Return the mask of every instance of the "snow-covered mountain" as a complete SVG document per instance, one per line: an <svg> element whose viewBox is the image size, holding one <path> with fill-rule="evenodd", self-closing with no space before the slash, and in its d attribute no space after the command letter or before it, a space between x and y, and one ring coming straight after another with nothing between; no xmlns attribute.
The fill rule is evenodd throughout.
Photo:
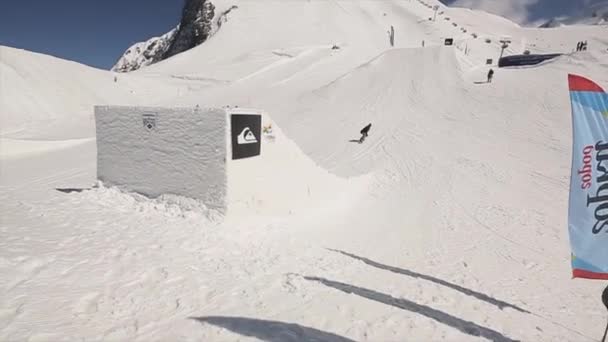
<svg viewBox="0 0 608 342"><path fill-rule="evenodd" d="M127 50L113 67L111 71L120 72L128 72L136 70L140 68L157 62L162 60L175 38L178 31L179 27L176 28L161 36L152 38L145 42L140 42L135 44L129 48Z"/></svg>
<svg viewBox="0 0 608 342"><path fill-rule="evenodd" d="M539 26L542 28L549 28L570 25L604 25L608 24L608 1L597 3L584 8L578 13L574 15L553 18Z"/></svg>
<svg viewBox="0 0 608 342"><path fill-rule="evenodd" d="M211 34L213 29L212 21L215 16L215 6L208 0L187 0L184 6L181 21L178 30L168 49L161 59L165 59L197 46L207 40Z"/></svg>
<svg viewBox="0 0 608 342"><path fill-rule="evenodd" d="M160 61L190 49L202 43L207 40L217 26L220 18L216 18L215 6L210 0L187 0L183 8L181 21L176 28L165 34L160 37L156 37L144 42L136 43L127 50L112 69L112 71L121 72L129 72Z"/></svg>

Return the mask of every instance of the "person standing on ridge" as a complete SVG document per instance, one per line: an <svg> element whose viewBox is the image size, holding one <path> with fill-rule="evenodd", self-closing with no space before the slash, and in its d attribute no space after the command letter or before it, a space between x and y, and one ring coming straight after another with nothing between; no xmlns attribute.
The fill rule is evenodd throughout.
<svg viewBox="0 0 608 342"><path fill-rule="evenodd" d="M360 132L362 135L360 139L359 138L359 143L362 143L368 135L368 133L372 125L370 122L368 125L363 128Z"/></svg>
<svg viewBox="0 0 608 342"><path fill-rule="evenodd" d="M487 75L487 83L491 83L492 81L493 76L494 72L493 69L490 69Z"/></svg>
<svg viewBox="0 0 608 342"><path fill-rule="evenodd" d="M390 31L387 31L389 38L389 42L392 48L394 45L394 40L395 34L394 27L391 25Z"/></svg>

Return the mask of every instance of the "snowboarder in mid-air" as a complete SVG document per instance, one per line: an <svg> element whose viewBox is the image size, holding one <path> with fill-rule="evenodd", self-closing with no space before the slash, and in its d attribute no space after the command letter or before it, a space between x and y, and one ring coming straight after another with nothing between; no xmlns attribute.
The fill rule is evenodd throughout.
<svg viewBox="0 0 608 342"><path fill-rule="evenodd" d="M362 143L368 135L368 133L372 125L371 123L369 124L363 128L360 132L362 135L360 139L359 138L359 143Z"/></svg>
<svg viewBox="0 0 608 342"><path fill-rule="evenodd" d="M487 75L487 83L491 83L492 81L492 80L494 73L493 69L490 69Z"/></svg>

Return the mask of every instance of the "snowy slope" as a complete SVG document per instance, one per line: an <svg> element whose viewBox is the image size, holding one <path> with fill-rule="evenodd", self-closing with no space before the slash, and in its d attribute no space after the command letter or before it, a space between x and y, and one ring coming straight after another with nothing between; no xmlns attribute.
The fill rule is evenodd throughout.
<svg viewBox="0 0 608 342"><path fill-rule="evenodd" d="M302 0L286 2L278 1L266 1L263 7L256 1L236 1L217 2L218 11L235 4L239 9L230 13L231 20L200 47L180 54L168 61L147 68L141 72L197 76L201 78L222 81L233 81L253 74L264 67L286 63L302 52L307 56L319 50L327 54L335 43L341 48L340 52L351 51L358 53L359 57L349 62L345 69L369 59L386 49L390 45L387 32L392 24L396 30L395 47L417 47L432 29L426 25L420 25L418 21L425 19L407 10L401 1L376 1L342 2L306 1ZM192 65L191 60L198 60L197 66ZM248 33L254 26L256 34ZM349 60L355 56L349 53Z"/></svg>
<svg viewBox="0 0 608 342"><path fill-rule="evenodd" d="M238 4L229 21L205 44L113 82L111 73L4 47L0 52L0 65L3 84L14 83L21 89L1 98L3 135L0 139L0 307L0 339L5 340L281 340L379 341L414 340L592 341L600 337L606 309L598 301L602 283L570 279L566 220L571 138L570 109L566 83L568 72L589 76L608 89L608 45L601 27L581 26L551 29L525 29L488 13L442 7L436 22L428 21L433 11L417 1L228 1L216 4L219 10ZM276 147L277 160L282 153L295 160L280 168L274 159L256 166L270 185L290 186L284 179L296 178L300 187L324 179L312 194L324 205L303 205L299 198L265 196L263 203L250 202L245 212L218 220L195 201L171 197L152 200L104 187L81 191L95 182L95 152L91 105L98 102L116 104L233 106L263 108L291 141ZM590 51L569 54L535 68L497 69L493 84L485 84L485 59L499 56L501 36L513 39L506 54L524 51L570 53L578 40L588 39ZM352 143L360 128L372 121L373 127L365 144ZM396 47L390 48L386 31L394 24ZM455 37L455 47L440 46L446 37ZM53 90L79 88L73 97ZM294 211L283 215L272 213L287 207ZM37 99L31 106L20 92ZM53 144L41 142L52 134Z"/></svg>
<svg viewBox="0 0 608 342"><path fill-rule="evenodd" d="M94 137L94 131L92 106L96 104L129 104L150 103L167 96L174 96L179 92L179 88L166 82L142 77L116 74L92 68L73 62L9 47L0 46L0 83L2 87L0 94L0 107L2 111L0 130L0 135L10 135L11 137L43 139Z"/></svg>

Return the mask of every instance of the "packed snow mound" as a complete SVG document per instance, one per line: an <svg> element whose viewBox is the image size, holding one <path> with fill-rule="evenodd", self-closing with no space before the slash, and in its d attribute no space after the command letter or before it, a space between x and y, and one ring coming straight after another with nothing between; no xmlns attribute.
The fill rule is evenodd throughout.
<svg viewBox="0 0 608 342"><path fill-rule="evenodd" d="M339 177L329 172L310 159L292 139L285 134L278 123L265 111L241 108L226 111L228 115L251 114L261 115L262 120L261 149L260 155L250 158L234 160L231 156L232 144L228 143L227 168L227 212L230 217L269 216L291 215L314 211L324 211L330 208L340 209L349 206L365 195L371 178L365 176L346 178Z"/></svg>
<svg viewBox="0 0 608 342"><path fill-rule="evenodd" d="M187 218L199 220L207 224L220 222L224 219L221 213L209 207L199 200L182 196L169 194L163 194L155 198L151 198L135 192L122 190L118 187L105 184L100 181L95 183L93 187L80 192L82 198L87 201L99 203L111 203L116 206L132 212L160 215L171 218Z"/></svg>

